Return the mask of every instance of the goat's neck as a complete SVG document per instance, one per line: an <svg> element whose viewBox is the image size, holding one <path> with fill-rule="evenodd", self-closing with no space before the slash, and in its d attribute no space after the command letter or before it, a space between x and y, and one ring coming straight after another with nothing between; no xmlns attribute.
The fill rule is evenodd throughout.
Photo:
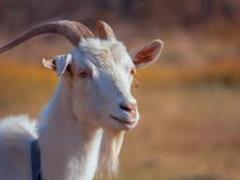
<svg viewBox="0 0 240 180"><path fill-rule="evenodd" d="M85 180L89 180L93 179L97 166L99 153L100 143L102 135L102 131L99 129L88 124L84 124L79 121L72 112L71 103L70 86L68 86L62 82L58 88L55 96L48 106L43 114L43 121L40 127L39 138L41 153L42 167L42 171L44 180L75 180L80 179Z"/></svg>

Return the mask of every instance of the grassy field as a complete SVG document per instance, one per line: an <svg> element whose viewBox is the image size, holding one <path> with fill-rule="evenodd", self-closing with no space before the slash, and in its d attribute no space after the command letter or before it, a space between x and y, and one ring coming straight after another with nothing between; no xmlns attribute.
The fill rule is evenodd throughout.
<svg viewBox="0 0 240 180"><path fill-rule="evenodd" d="M240 179L240 138L239 134L240 124L240 89L237 85L240 77L239 72L235 66L225 66L222 68L208 68L189 71L182 69L176 69L153 67L138 73L138 80L140 84L140 88L134 90L139 102L142 119L138 127L134 130L128 133L123 148L121 155L121 169L119 177L113 179L120 180L218 180L235 180ZM55 74L39 67L41 65L30 65L1 63L0 68L0 117L10 114L30 113L31 117L36 117L41 110L41 107L46 103L53 93L56 82ZM216 84L210 83L216 80Z"/></svg>

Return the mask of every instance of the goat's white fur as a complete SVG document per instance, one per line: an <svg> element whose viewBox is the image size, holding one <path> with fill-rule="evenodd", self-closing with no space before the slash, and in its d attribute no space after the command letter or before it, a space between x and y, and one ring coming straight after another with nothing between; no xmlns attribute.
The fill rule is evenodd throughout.
<svg viewBox="0 0 240 180"><path fill-rule="evenodd" d="M128 54L124 45L116 40L110 40L88 39L80 43L78 48L74 49L71 54L73 59L67 62L73 64L75 72L80 68L87 66L91 67L99 81L93 86L85 82L75 79L74 83L69 81L69 77L64 75L60 77L60 81L54 96L41 115L39 124L25 116L9 117L2 120L0 127L0 179L11 180L31 180L30 153L30 142L38 137L41 153L42 173L44 180L90 180L94 178L95 174L105 168L111 173L117 172L118 166L118 157L123 140L124 133L122 130L127 128L108 117L110 113L130 118L130 115L120 111L118 104L122 101L136 102L130 93L132 78L127 71L134 66L132 61ZM63 74L66 69L61 61L59 75ZM89 87L91 92L91 97L87 96L85 91L89 91ZM133 121L138 121L139 118L138 113ZM78 87L85 90L79 90L82 95L78 94ZM88 87L80 87L84 85ZM137 124L135 123L131 128Z"/></svg>

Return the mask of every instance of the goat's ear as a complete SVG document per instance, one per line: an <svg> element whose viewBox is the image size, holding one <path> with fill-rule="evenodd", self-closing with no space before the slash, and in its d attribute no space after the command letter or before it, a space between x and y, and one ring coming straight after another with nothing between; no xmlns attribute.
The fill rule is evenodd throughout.
<svg viewBox="0 0 240 180"><path fill-rule="evenodd" d="M49 69L56 71L57 75L59 76L63 75L67 68L70 63L71 65L72 59L72 55L70 54L66 54L68 55L61 55L57 56L53 59L48 59L50 60L44 59L42 61L43 66Z"/></svg>
<svg viewBox="0 0 240 180"><path fill-rule="evenodd" d="M116 39L116 37L113 30L106 22L102 21L97 21L96 30L97 28L97 34L100 39L105 39L107 40Z"/></svg>
<svg viewBox="0 0 240 180"><path fill-rule="evenodd" d="M142 68L148 65L153 63L159 58L161 51L163 47L163 42L160 40L154 40L141 48L135 53L133 55L133 61L137 69L138 68Z"/></svg>

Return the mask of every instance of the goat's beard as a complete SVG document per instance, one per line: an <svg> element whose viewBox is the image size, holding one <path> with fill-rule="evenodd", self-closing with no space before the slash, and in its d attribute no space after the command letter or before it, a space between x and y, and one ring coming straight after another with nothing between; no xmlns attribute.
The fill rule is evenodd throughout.
<svg viewBox="0 0 240 180"><path fill-rule="evenodd" d="M99 159L98 172L98 173L96 174L101 175L103 171L106 171L111 178L112 175L116 175L118 172L119 165L119 161L118 157L120 152L124 137L124 131L114 132L115 131L105 130L103 133L102 141L101 146Z"/></svg>

